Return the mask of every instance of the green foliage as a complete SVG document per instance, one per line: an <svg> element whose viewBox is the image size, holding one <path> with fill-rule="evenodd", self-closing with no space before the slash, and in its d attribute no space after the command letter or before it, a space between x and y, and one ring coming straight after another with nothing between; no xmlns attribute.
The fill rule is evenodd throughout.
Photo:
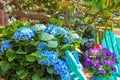
<svg viewBox="0 0 120 80"><path fill-rule="evenodd" d="M12 43L12 47L8 49L4 50L6 51L4 52L0 52L0 76L2 76L7 80L11 79L14 80L55 80L60 80L60 77L58 75L54 75L54 66L49 66L41 65L40 63L49 57L45 56L42 56L42 58L38 58L38 56L44 51L42 50L37 50L36 48L41 41L46 43L48 48L48 50L53 50L57 52L57 57L61 59L64 59L65 57L65 51L66 49L75 50L75 48L80 48L80 44L84 42L80 39L75 38L75 40L71 43L66 44L62 42L62 41L65 36L61 35L60 36L56 38L51 35L52 37L53 38L48 38L50 34L48 36L44 35L41 34L41 31L35 32L36 37L33 37L33 40L21 40L20 42L16 42L14 39L14 36L13 36L18 29L19 28L24 27L28 27L32 29L32 26L34 26L29 24L31 23L21 22L17 22L15 23L11 23L13 24L9 27L3 28L2 27L0 28L1 30L0 34L3 35L0 39L0 51L1 51L2 41L7 40L8 40L11 45ZM57 46L58 47L54 47L55 45L56 43L53 43L54 41L57 42ZM72 32L76 33L73 31L68 30L68 31ZM52 43L49 44L50 40ZM41 38L44 37L44 39ZM54 46L52 47L50 46Z"/></svg>
<svg viewBox="0 0 120 80"><path fill-rule="evenodd" d="M21 0L23 1L19 2L20 7L21 7L25 10L32 13L43 13L51 15L55 14L57 11L61 11L62 13L54 17L50 17L49 20L48 24L50 23L55 24L59 26L64 26L73 30L75 29L81 36L81 38L85 38L84 37L91 39L89 38L95 38L95 36L91 33L93 28L90 28L91 24L94 25L94 29L96 27L100 27L96 32L103 28L101 28L101 26L105 27L105 29L113 24L113 18L119 16L120 2L119 0L77 0L77 2L73 2L76 0L68 1L70 0L52 0L54 1L48 0ZM31 41L27 40L19 42L19 44L14 41L12 36L16 30L20 27L22 27L26 26L31 27L31 23L25 22L13 22L10 27L6 27L0 26L0 44L1 46L1 41L8 39L14 46L13 48L9 49L3 55L0 51L0 75L5 77L6 79L19 80L19 79L26 80L51 80L54 78L48 78L49 76L53 76L53 67L48 67L38 64L39 63L43 61L48 57L46 56L44 56L40 59L38 59L39 53L42 51L36 51L35 48L39 43L42 40L40 39L46 36L42 35L44 36L38 36L34 38L36 40ZM58 57L63 58L65 57L64 52L67 49L73 50L77 49L75 48L80 49L80 44L84 44L83 40L81 40L75 39L72 44L66 44L60 43L60 40L62 40L64 36L60 36L57 40L57 38L52 38L52 40L57 41L58 41L58 46L54 48L49 48L51 51L51 49L56 50L56 51L61 54L57 54ZM59 79L56 75L54 79L59 80ZM36 32L36 35L41 34L38 32ZM86 50L85 46L82 50ZM41 20L39 22L45 22ZM48 43L47 41L44 42ZM18 9L17 7L16 11Z"/></svg>

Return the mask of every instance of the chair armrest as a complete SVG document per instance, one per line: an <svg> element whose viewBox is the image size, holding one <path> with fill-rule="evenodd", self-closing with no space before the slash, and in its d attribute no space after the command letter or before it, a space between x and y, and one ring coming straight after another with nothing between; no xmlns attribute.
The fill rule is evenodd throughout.
<svg viewBox="0 0 120 80"><path fill-rule="evenodd" d="M120 72L112 72L112 75L119 77L120 77Z"/></svg>

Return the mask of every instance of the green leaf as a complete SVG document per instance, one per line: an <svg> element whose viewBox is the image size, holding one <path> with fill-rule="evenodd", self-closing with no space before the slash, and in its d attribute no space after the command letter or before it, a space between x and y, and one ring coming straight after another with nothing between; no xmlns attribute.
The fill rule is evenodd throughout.
<svg viewBox="0 0 120 80"><path fill-rule="evenodd" d="M16 56L15 57L15 53L12 49L8 49L10 50L7 50L6 55L8 59L9 63L10 62L14 60Z"/></svg>
<svg viewBox="0 0 120 80"><path fill-rule="evenodd" d="M22 69L17 71L16 70L17 75L22 75L20 74L24 73L24 69Z"/></svg>
<svg viewBox="0 0 120 80"><path fill-rule="evenodd" d="M85 2L90 2L90 0L82 0Z"/></svg>
<svg viewBox="0 0 120 80"><path fill-rule="evenodd" d="M95 7L97 6L93 7L92 8L90 11L91 14L95 14L101 10Z"/></svg>
<svg viewBox="0 0 120 80"><path fill-rule="evenodd" d="M3 34L0 34L0 37L3 37Z"/></svg>
<svg viewBox="0 0 120 80"><path fill-rule="evenodd" d="M32 80L41 80L39 74L35 73L32 75Z"/></svg>
<svg viewBox="0 0 120 80"><path fill-rule="evenodd" d="M50 18L50 23L55 24L60 26L63 22L62 20L59 20L55 18Z"/></svg>
<svg viewBox="0 0 120 80"><path fill-rule="evenodd" d="M91 14L95 14L100 10L100 6L98 6L97 2L99 1L93 0L92 1L92 7L90 11Z"/></svg>
<svg viewBox="0 0 120 80"><path fill-rule="evenodd" d="M28 54L30 55L26 55L26 60L29 62L35 62L36 58L35 56Z"/></svg>
<svg viewBox="0 0 120 80"><path fill-rule="evenodd" d="M61 49L64 49L70 47L70 44L64 44Z"/></svg>
<svg viewBox="0 0 120 80"><path fill-rule="evenodd" d="M4 63L3 63L1 67L2 71L6 72L7 71L9 70L11 66L10 63L6 62Z"/></svg>
<svg viewBox="0 0 120 80"><path fill-rule="evenodd" d="M101 13L103 13L104 17L108 18L112 17L112 13L106 10L105 10Z"/></svg>
<svg viewBox="0 0 120 80"><path fill-rule="evenodd" d="M81 40L79 39L74 39L73 43L75 43L80 44L84 42L81 38Z"/></svg>
<svg viewBox="0 0 120 80"><path fill-rule="evenodd" d="M51 74L53 74L54 71L54 67L52 66L48 67L47 68L47 72Z"/></svg>
<svg viewBox="0 0 120 80"><path fill-rule="evenodd" d="M4 61L0 61L0 67L6 62Z"/></svg>
<svg viewBox="0 0 120 80"><path fill-rule="evenodd" d="M45 56L41 57L43 58L38 59L39 64L40 63L49 57Z"/></svg>
<svg viewBox="0 0 120 80"><path fill-rule="evenodd" d="M31 55L36 57L37 59L41 51L39 50L37 51L33 53L31 53Z"/></svg>
<svg viewBox="0 0 120 80"><path fill-rule="evenodd" d="M21 51L16 51L17 54L27 54L27 52Z"/></svg>
<svg viewBox="0 0 120 80"><path fill-rule="evenodd" d="M97 2L97 6L95 6L99 9L102 9L103 5L102 7L103 3L102 5L102 0L98 0Z"/></svg>
<svg viewBox="0 0 120 80"><path fill-rule="evenodd" d="M28 71L23 69L21 69L17 71L16 72L20 79L24 79L28 74Z"/></svg>

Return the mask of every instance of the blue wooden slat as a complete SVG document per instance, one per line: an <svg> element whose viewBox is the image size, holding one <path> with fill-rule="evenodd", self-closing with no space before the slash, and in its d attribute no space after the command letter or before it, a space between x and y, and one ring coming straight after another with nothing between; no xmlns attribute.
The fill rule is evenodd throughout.
<svg viewBox="0 0 120 80"><path fill-rule="evenodd" d="M101 45L102 43L102 47L103 45L106 49L107 47L107 45L105 39L103 39Z"/></svg>
<svg viewBox="0 0 120 80"><path fill-rule="evenodd" d="M113 32L110 31L110 34L111 40L113 44L114 53L115 53L117 57L119 56L119 52L117 51L119 51L117 45L116 39L113 33Z"/></svg>
<svg viewBox="0 0 120 80"><path fill-rule="evenodd" d="M81 68L77 63L74 57L71 52L67 50L66 53L66 57L68 64L68 65L70 69L72 74L73 74L72 77L73 80L77 79L78 80L87 80L87 79L83 72ZM79 61L79 63L80 63L80 62Z"/></svg>
<svg viewBox="0 0 120 80"><path fill-rule="evenodd" d="M105 38L103 39L101 44L105 47L109 49L110 51L115 53L117 57L120 56L120 40L119 39L115 37L113 32L109 30L108 29L105 33ZM118 75L114 76L116 75L111 76L111 80L120 80L119 74ZM120 71L120 60L117 66L118 72L117 71L118 74ZM115 72L113 72L115 73L117 72ZM118 77L117 78L117 76L118 76Z"/></svg>
<svg viewBox="0 0 120 80"><path fill-rule="evenodd" d="M110 31L111 41L112 39L114 52L115 53L118 58L119 56L119 50L117 46L118 45L115 37L113 33ZM118 61L117 68L119 72L120 70L120 61Z"/></svg>
<svg viewBox="0 0 120 80"><path fill-rule="evenodd" d="M118 47L119 55L120 57L120 39L116 37L117 47Z"/></svg>
<svg viewBox="0 0 120 80"><path fill-rule="evenodd" d="M106 45L107 43L107 48L112 52L114 52L113 48L112 45L113 47L112 43L113 45L110 34L109 35L109 31L106 31L105 35Z"/></svg>

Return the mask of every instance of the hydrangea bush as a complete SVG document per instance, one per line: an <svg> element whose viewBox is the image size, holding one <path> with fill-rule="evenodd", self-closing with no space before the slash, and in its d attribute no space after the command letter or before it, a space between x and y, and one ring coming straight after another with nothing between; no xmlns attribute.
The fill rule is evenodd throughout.
<svg viewBox="0 0 120 80"><path fill-rule="evenodd" d="M7 80L51 80L70 80L71 78L69 73L69 69L65 58L65 50L70 50L75 57L78 62L79 60L79 58L77 54L80 52L79 48L80 48L79 44L83 43L83 41L78 34L75 33L75 31L71 31L67 29L65 29L59 26L51 24L46 25L42 24L36 24L33 26L29 24L23 23L13 23L11 27L1 28L0 37L0 76L4 77Z"/></svg>
<svg viewBox="0 0 120 80"><path fill-rule="evenodd" d="M118 62L117 61L116 55L108 50L108 49L103 47L100 45L96 45L95 47L91 48L83 53L84 59L84 64L83 62L84 67L88 68L93 76L94 76L109 77L112 73L112 71L116 71L117 70L115 66Z"/></svg>

